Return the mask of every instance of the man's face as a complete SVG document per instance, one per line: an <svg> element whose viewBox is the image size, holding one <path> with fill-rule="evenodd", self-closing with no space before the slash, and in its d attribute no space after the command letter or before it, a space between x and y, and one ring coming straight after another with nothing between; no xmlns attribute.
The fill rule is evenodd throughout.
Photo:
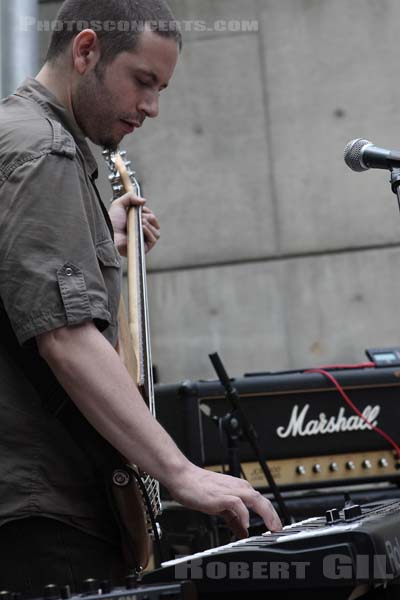
<svg viewBox="0 0 400 600"><path fill-rule="evenodd" d="M138 46L134 52L122 52L110 63L101 69L94 67L81 77L72 95L72 102L75 119L83 132L94 143L108 149L115 150L124 136L141 126L146 117L155 118L158 114L159 92L167 86L176 65L179 52L177 42L172 38L166 38L146 29L141 35Z"/></svg>

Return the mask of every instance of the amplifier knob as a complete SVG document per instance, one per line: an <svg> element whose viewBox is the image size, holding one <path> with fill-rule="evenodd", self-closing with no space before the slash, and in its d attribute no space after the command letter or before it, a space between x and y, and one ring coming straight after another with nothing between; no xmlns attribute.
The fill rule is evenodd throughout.
<svg viewBox="0 0 400 600"><path fill-rule="evenodd" d="M338 467L339 468L337 463L335 462L331 462L329 466L329 470L332 472L334 472L338 471Z"/></svg>
<svg viewBox="0 0 400 600"><path fill-rule="evenodd" d="M346 469L349 470L354 470L355 468L355 463L352 461L350 460L346 462Z"/></svg>
<svg viewBox="0 0 400 600"><path fill-rule="evenodd" d="M321 465L318 463L317 463L313 465L312 470L315 473L321 473Z"/></svg>
<svg viewBox="0 0 400 600"><path fill-rule="evenodd" d="M336 522L340 520L340 515L338 509L334 508L326 511L326 522L327 524L331 524Z"/></svg>
<svg viewBox="0 0 400 600"><path fill-rule="evenodd" d="M362 463L362 467L365 469L370 469L372 468L372 464L370 460L368 459L364 459Z"/></svg>
<svg viewBox="0 0 400 600"><path fill-rule="evenodd" d="M387 459L383 457L384 458L380 458L378 462L379 467L386 468L388 467L388 463Z"/></svg>
<svg viewBox="0 0 400 600"><path fill-rule="evenodd" d="M296 468L296 473L299 475L305 475L306 471L305 467L302 465L298 465Z"/></svg>
<svg viewBox="0 0 400 600"><path fill-rule="evenodd" d="M345 520L353 519L353 518L361 516L362 512L360 505L351 505L353 506L345 507L343 510Z"/></svg>

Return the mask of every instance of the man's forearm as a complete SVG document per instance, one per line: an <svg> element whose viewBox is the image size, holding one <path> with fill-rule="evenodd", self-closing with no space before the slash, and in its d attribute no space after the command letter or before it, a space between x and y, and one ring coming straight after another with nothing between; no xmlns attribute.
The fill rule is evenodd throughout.
<svg viewBox="0 0 400 600"><path fill-rule="evenodd" d="M71 328L64 327L37 337L39 351L54 373L58 380L75 404L93 426L130 462L134 463L164 484L169 485L190 463L182 454L167 433L151 415L146 405L117 353L91 322Z"/></svg>
<svg viewBox="0 0 400 600"><path fill-rule="evenodd" d="M270 502L253 489L247 481L198 468L186 459L165 431L152 416L117 353L91 322L80 326L68 328L64 327L38 336L37 341L40 354L47 362L62 386L91 424L129 461L136 464L166 486L173 497L187 507L222 516L235 534L241 537L246 536L249 523L248 507L259 514L270 529L279 529L281 525L279 519Z"/></svg>

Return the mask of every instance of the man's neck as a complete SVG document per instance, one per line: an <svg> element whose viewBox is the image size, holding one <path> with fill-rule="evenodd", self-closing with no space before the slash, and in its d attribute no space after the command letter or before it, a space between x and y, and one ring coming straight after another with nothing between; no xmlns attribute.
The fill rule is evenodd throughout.
<svg viewBox="0 0 400 600"><path fill-rule="evenodd" d="M46 62L35 78L38 82L48 89L71 114L73 116L71 93L68 76L61 81L59 75L60 69L57 70L58 76L55 71L55 70L50 67Z"/></svg>

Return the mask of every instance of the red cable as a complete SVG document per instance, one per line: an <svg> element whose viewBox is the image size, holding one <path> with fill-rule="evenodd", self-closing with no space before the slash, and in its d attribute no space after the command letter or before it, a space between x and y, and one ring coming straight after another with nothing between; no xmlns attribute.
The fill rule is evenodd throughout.
<svg viewBox="0 0 400 600"><path fill-rule="evenodd" d="M345 365L323 365L318 369L325 370L342 370L349 369L370 368L374 368L376 367L375 363L371 362L366 362L364 363L360 363L352 365L347 364ZM311 371L307 371L305 372L309 372Z"/></svg>
<svg viewBox="0 0 400 600"><path fill-rule="evenodd" d="M383 437L394 449L397 455L397 458L400 459L400 448L394 441L386 432L372 424L359 410L350 399L345 392L333 375L327 371L323 368L315 368L304 372L309 373L319 373L325 376L332 382L346 402L355 413L365 422L377 433ZM365 366L375 366L374 363L364 363ZM344 368L353 368L356 366L347 366ZM333 368L339 368L338 366Z"/></svg>

